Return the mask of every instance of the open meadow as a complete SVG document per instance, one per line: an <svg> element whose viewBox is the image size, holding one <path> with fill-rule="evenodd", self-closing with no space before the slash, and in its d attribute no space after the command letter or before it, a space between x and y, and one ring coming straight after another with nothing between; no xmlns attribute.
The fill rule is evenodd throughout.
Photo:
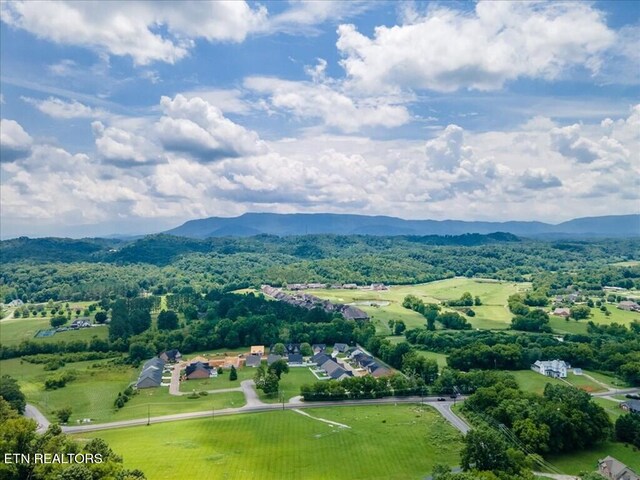
<svg viewBox="0 0 640 480"><path fill-rule="evenodd" d="M289 478L324 479L344 476L374 480L411 479L427 477L436 463L458 465L462 437L433 408L406 405L392 406L371 406L309 409L304 411L315 419L290 410L264 413L219 417L81 434L77 438L88 439L98 437L105 439L116 452L123 456L126 468L141 468L150 480L173 478L242 479L259 477L263 480ZM318 418L340 423L350 428L339 427L322 422Z"/></svg>
<svg viewBox="0 0 640 480"><path fill-rule="evenodd" d="M614 304L606 304L611 315L607 316L598 308L591 308L591 314L590 318L577 321L573 319L566 319L562 317L550 315L550 325L555 332L562 334L570 333L573 334L583 334L587 333L587 322L592 321L596 324L603 324L608 325L614 323L622 324L629 327L632 321L640 321L640 313L622 310L617 308Z"/></svg>
<svg viewBox="0 0 640 480"><path fill-rule="evenodd" d="M526 291L532 287L530 283L503 282L485 279L454 278L417 285L394 285L388 290L377 291L369 290L341 290L331 289L309 290L305 292L339 303L353 303L368 313L374 322L379 333L390 333L387 324L388 320L403 320L409 329L422 326L426 323L420 314L402 307L402 302L407 295L415 295L426 303L441 303L446 300L459 299L464 292L469 292L474 296L480 296L483 305L471 308L476 312L476 317L466 317L475 329L507 329L513 315L507 310L507 300L510 295Z"/></svg>
<svg viewBox="0 0 640 480"><path fill-rule="evenodd" d="M104 422L139 418L177 413L234 407L239 407L245 404L244 395L240 392L227 392L208 395L192 399L187 396L170 396L167 387L141 390L128 401L122 409L118 410L113 406L119 392L124 391L128 385L138 377L139 369L120 364L114 365L108 360L91 361L70 363L55 371L45 371L42 364L33 364L17 359L0 361L0 373L9 374L17 379L29 403L34 404L50 420L55 420L55 410L69 406L73 409L69 423L74 423L79 419L89 418L96 422ZM76 377L62 388L47 391L44 387L44 381L48 378L58 376L64 372L73 372Z"/></svg>
<svg viewBox="0 0 640 480"><path fill-rule="evenodd" d="M0 321L0 344L9 346L16 345L25 340L48 343L52 342L82 340L86 341L91 340L94 336L100 339L106 339L108 335L108 327L105 325L100 325L90 328L85 328L77 330L71 330L57 333L49 337L34 337L39 330L47 330L51 329L50 322L50 316L46 317L13 318L8 317Z"/></svg>

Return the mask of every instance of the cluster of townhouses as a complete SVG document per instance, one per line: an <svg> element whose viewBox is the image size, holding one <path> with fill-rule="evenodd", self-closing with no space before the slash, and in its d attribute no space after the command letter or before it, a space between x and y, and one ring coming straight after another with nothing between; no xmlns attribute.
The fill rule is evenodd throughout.
<svg viewBox="0 0 640 480"><path fill-rule="evenodd" d="M310 310L316 308L320 308L328 313L338 313L342 314L344 318L348 319L365 321L369 320L369 315L362 310L352 305L336 304L331 302L306 293L300 294L288 294L277 288L267 285L263 285L260 290L266 295L283 302Z"/></svg>

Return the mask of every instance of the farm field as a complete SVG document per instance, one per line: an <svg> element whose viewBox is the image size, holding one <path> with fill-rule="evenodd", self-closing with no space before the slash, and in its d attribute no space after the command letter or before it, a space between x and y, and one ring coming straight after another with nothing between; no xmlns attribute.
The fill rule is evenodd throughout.
<svg viewBox="0 0 640 480"><path fill-rule="evenodd" d="M345 290L323 289L305 291L318 297L341 303L355 303L371 316L379 333L390 334L387 324L388 320L404 320L408 328L416 328L424 325L426 320L420 315L401 306L406 295L415 295L426 303L440 303L445 300L458 299L465 291L481 298L483 305L473 308L477 316L468 319L474 328L487 329L503 329L508 327L512 316L506 307L507 299L510 295L530 289L531 283L500 282L492 280L461 278L454 278L416 285L405 285L391 286L390 290L382 291L360 290ZM382 302L381 306L366 305L367 302Z"/></svg>
<svg viewBox="0 0 640 480"><path fill-rule="evenodd" d="M86 439L97 437L104 438L117 453L123 456L126 468L142 468L149 480L164 479L170 471L173 478L242 479L258 477L264 480L287 478L321 479L342 477L347 468L349 478L385 479L414 479L427 477L435 463L458 464L462 437L431 407L403 406L372 406L310 409L304 413L344 424L351 428L339 428L290 410L204 419L82 434L79 438Z"/></svg>

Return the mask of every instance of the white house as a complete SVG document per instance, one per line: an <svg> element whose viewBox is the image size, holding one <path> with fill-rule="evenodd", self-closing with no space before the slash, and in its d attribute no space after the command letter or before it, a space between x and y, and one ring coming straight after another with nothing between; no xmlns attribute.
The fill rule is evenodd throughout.
<svg viewBox="0 0 640 480"><path fill-rule="evenodd" d="M557 360L546 361L542 361L538 360L532 366L531 364L531 369L543 375L555 378L567 378L567 369L570 367L564 361L555 359Z"/></svg>

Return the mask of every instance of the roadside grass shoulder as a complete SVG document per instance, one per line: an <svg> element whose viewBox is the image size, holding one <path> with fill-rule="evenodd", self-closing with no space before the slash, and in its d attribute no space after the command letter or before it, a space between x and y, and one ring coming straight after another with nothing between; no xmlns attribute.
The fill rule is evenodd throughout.
<svg viewBox="0 0 640 480"><path fill-rule="evenodd" d="M160 387L158 388L142 389L136 394L119 410L112 409L108 421L126 420L182 413L211 410L213 415L217 409L241 407L245 405L245 398L243 392L227 392L211 394L190 399L188 395L182 396L174 396L169 394L168 387Z"/></svg>

